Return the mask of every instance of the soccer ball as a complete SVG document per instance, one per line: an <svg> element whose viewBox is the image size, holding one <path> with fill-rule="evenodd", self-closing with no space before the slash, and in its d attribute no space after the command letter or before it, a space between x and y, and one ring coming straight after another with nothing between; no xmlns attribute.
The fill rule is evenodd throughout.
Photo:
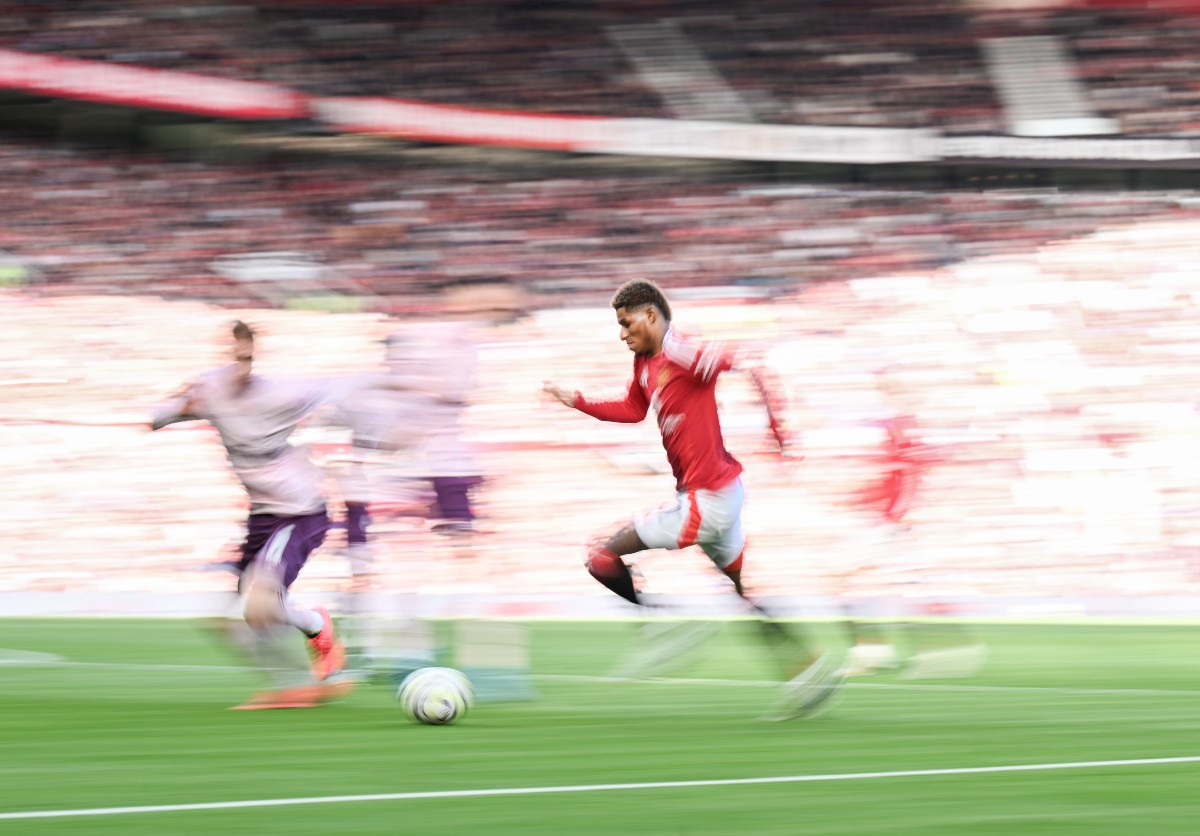
<svg viewBox="0 0 1200 836"><path fill-rule="evenodd" d="M426 667L414 671L405 678L399 687L397 695L402 709L409 717L423 724L439 725L452 723L467 712L473 703L474 695L470 680L461 671L443 667Z"/></svg>

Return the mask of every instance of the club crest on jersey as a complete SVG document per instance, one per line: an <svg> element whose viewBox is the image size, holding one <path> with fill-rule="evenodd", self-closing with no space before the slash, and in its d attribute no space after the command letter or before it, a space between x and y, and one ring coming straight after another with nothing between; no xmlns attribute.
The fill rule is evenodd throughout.
<svg viewBox="0 0 1200 836"><path fill-rule="evenodd" d="M656 386L657 389L662 389L669 380L671 375L669 366L664 365L658 375Z"/></svg>

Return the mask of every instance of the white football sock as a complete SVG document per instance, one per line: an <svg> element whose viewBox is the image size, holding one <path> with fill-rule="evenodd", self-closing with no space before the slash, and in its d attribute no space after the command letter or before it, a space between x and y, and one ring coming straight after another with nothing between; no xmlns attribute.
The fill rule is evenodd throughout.
<svg viewBox="0 0 1200 836"><path fill-rule="evenodd" d="M316 636L322 630L324 622L322 616L316 611L311 609L297 607L285 602L284 609L286 622L300 630L310 637Z"/></svg>

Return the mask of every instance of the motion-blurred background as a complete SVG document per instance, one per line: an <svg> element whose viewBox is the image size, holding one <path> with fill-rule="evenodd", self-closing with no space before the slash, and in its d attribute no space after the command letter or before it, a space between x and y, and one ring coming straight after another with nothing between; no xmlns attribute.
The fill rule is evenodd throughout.
<svg viewBox="0 0 1200 836"><path fill-rule="evenodd" d="M240 316L261 330L260 371L280 375L347 375L379 368L386 334L449 315L436 288L461 279L506 278L514 314L477 330L478 365L465 434L486 480L477 492L478 533L468 553L433 532L419 492L378 511L383 585L428 599L434 612L531 615L612 603L581 568L583 542L594 532L668 497L672 487L654 426L603 425L539 400L541 381L617 394L630 372L607 299L629 277L659 281L687 329L739 342L783 379L802 461L773 455L762 410L736 375L721 388L729 448L747 464L748 579L757 589L820 609L847 597L895 596L936 611L1009 615L1193 613L1200 590L1200 424L1194 404L1200 348L1200 174L1200 3L859 0L832 2L376 2L87 0L5 3L0 14L0 600L5 613L201 611L229 577L201 570L239 540L245 502L210 428L187 424L150 437L143 424L154 405L199 371L227 361L227 323ZM646 555L641 567L654 590L700 596L722 588L700 553ZM337 531L303 574L298 590L342 589L349 574ZM916 481L901 520L886 519L881 488L898 469ZM346 437L317 424L300 437L333 471ZM922 453L916 466L889 446L888 421L899 416Z"/></svg>

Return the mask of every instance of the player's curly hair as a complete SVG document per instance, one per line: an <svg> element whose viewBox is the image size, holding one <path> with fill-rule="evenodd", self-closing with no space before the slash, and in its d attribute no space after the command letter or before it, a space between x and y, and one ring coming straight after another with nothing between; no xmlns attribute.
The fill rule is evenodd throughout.
<svg viewBox="0 0 1200 836"><path fill-rule="evenodd" d="M631 310L643 307L647 305L654 305L666 320L671 320L671 312L670 307L662 291L654 282L647 280L631 280L620 286L612 298L611 305L615 309L623 308Z"/></svg>

